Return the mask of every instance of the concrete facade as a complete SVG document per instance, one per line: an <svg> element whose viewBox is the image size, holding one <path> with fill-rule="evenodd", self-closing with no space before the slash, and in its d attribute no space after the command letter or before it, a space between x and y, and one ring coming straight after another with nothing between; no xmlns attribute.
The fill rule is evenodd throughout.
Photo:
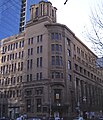
<svg viewBox="0 0 103 120"><path fill-rule="evenodd" d="M1 40L0 69L1 69L0 80L0 89L1 97L0 112L1 117L8 116L12 118L16 118L19 115L27 114L29 118L30 117L34 117L38 116L43 118L44 117L57 116L65 118L65 119L70 117L76 115L79 110L83 112L84 111L94 111L92 112L103 110L103 101L102 103L103 95L103 74L101 70L96 67L96 63L97 57L86 45L82 43L68 27L62 24L56 23L56 8L52 6L53 5L49 2L40 1L38 5L32 5L30 11L31 9L30 21L27 22L25 30L23 33L6 38Z"/></svg>

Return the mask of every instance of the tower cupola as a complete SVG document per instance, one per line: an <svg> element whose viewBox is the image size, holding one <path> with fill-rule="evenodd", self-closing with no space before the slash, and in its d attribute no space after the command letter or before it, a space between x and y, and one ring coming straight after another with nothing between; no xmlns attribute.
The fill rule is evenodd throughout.
<svg viewBox="0 0 103 120"><path fill-rule="evenodd" d="M31 6L30 11L30 20L32 20L39 19L37 20L44 18L45 17L49 17L49 18L52 22L56 22L56 10L58 10L54 7L53 7L51 2L40 1L39 4L35 4Z"/></svg>

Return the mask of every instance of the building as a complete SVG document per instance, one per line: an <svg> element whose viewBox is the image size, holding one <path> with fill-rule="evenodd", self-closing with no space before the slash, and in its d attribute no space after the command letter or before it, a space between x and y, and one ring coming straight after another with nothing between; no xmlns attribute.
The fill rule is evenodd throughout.
<svg viewBox="0 0 103 120"><path fill-rule="evenodd" d="M96 64L97 56L84 44L78 39L75 35L66 25L60 24L56 22L56 8L52 6L52 3L43 1L40 1L39 4L35 4L31 6L30 13L30 21L27 22L25 30L21 33L1 40L1 44L0 49L1 47L0 62L0 72L1 70L0 79L0 101L1 99L0 106L0 112L1 117L6 116L11 118L15 118L19 115L27 114L28 117L47 117L45 118L56 116L62 117L65 119L72 117L79 112L84 112L86 111L91 112L95 112L103 110L103 75L101 70L97 68Z"/></svg>

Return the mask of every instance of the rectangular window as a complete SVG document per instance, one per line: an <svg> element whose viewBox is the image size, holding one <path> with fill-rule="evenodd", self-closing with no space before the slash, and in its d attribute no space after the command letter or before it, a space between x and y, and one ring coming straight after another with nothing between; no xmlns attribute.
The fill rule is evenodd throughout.
<svg viewBox="0 0 103 120"><path fill-rule="evenodd" d="M29 69L29 60L27 60L27 69Z"/></svg>
<svg viewBox="0 0 103 120"><path fill-rule="evenodd" d="M37 53L39 53L39 45L37 48Z"/></svg>
<svg viewBox="0 0 103 120"><path fill-rule="evenodd" d="M39 41L39 36L37 36L37 44Z"/></svg>
<svg viewBox="0 0 103 120"><path fill-rule="evenodd" d="M37 58L37 67L39 67L39 58Z"/></svg>
<svg viewBox="0 0 103 120"><path fill-rule="evenodd" d="M42 57L40 57L40 67L42 67Z"/></svg>
<svg viewBox="0 0 103 120"><path fill-rule="evenodd" d="M56 56L56 65L60 65L59 58L59 56Z"/></svg>
<svg viewBox="0 0 103 120"><path fill-rule="evenodd" d="M36 9L35 16L38 17L38 6Z"/></svg>
<svg viewBox="0 0 103 120"><path fill-rule="evenodd" d="M23 62L21 62L21 72L23 69Z"/></svg>
<svg viewBox="0 0 103 120"><path fill-rule="evenodd" d="M30 49L28 49L28 57L30 54Z"/></svg>
<svg viewBox="0 0 103 120"><path fill-rule="evenodd" d="M37 80L39 80L39 74L38 72L36 76Z"/></svg>
<svg viewBox="0 0 103 120"><path fill-rule="evenodd" d="M27 112L31 112L31 99L28 99L27 102L26 109L27 107Z"/></svg>
<svg viewBox="0 0 103 120"><path fill-rule="evenodd" d="M59 46L60 45L56 44L56 51L59 51Z"/></svg>
<svg viewBox="0 0 103 120"><path fill-rule="evenodd" d="M30 69L32 69L33 64L33 60L31 58L30 63Z"/></svg>
<svg viewBox="0 0 103 120"><path fill-rule="evenodd" d="M24 47L24 39L22 42L22 47Z"/></svg>
<svg viewBox="0 0 103 120"><path fill-rule="evenodd" d="M42 80L42 72L40 72L40 80Z"/></svg>
<svg viewBox="0 0 103 120"><path fill-rule="evenodd" d="M68 48L68 56L71 56L71 52Z"/></svg>
<svg viewBox="0 0 103 120"><path fill-rule="evenodd" d="M54 40L55 38L55 34L53 33L51 33L51 39Z"/></svg>
<svg viewBox="0 0 103 120"><path fill-rule="evenodd" d="M30 74L30 81L32 81L32 74Z"/></svg>
<svg viewBox="0 0 103 120"><path fill-rule="evenodd" d="M31 44L33 44L33 36L31 39Z"/></svg>
<svg viewBox="0 0 103 120"><path fill-rule="evenodd" d="M30 45L30 37L28 40L28 45Z"/></svg>
<svg viewBox="0 0 103 120"><path fill-rule="evenodd" d="M71 69L71 61L68 60L68 69Z"/></svg>
<svg viewBox="0 0 103 120"><path fill-rule="evenodd" d="M44 47L40 46L40 53L42 53L42 48Z"/></svg>
<svg viewBox="0 0 103 120"><path fill-rule="evenodd" d="M55 65L55 56L52 56L52 65Z"/></svg>
<svg viewBox="0 0 103 120"><path fill-rule="evenodd" d="M31 55L33 55L33 48L31 48Z"/></svg>
<svg viewBox="0 0 103 120"><path fill-rule="evenodd" d="M59 37L58 33L55 33L55 39L58 40L59 38Z"/></svg>
<svg viewBox="0 0 103 120"><path fill-rule="evenodd" d="M51 46L51 51L55 51L55 45L53 43Z"/></svg>
<svg viewBox="0 0 103 120"><path fill-rule="evenodd" d="M27 82L29 82L29 75L27 75Z"/></svg>
<svg viewBox="0 0 103 120"><path fill-rule="evenodd" d="M60 56L59 60L60 58L60 66L64 65L63 64L62 57Z"/></svg>
<svg viewBox="0 0 103 120"><path fill-rule="evenodd" d="M18 42L16 42L16 50L18 47Z"/></svg>
<svg viewBox="0 0 103 120"><path fill-rule="evenodd" d="M23 59L24 53L24 51L23 50L21 56Z"/></svg>
<svg viewBox="0 0 103 120"><path fill-rule="evenodd" d="M72 75L68 74L68 80L71 81L71 76Z"/></svg>
<svg viewBox="0 0 103 120"><path fill-rule="evenodd" d="M42 103L40 98L39 98L35 101L37 101L37 112L41 112L41 107Z"/></svg>
<svg viewBox="0 0 103 120"><path fill-rule="evenodd" d="M40 35L40 42L42 42L43 37L44 36Z"/></svg>

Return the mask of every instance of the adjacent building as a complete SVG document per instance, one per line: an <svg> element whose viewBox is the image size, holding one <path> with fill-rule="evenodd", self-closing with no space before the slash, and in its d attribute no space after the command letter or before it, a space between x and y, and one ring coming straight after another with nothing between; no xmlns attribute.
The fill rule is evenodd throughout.
<svg viewBox="0 0 103 120"><path fill-rule="evenodd" d="M80 111L82 112L86 111L91 112L95 112L103 110L103 74L101 70L97 68L96 64L97 56L83 43L78 39L75 35L66 25L60 24L56 22L56 8L52 6L51 2L40 1L39 3L31 6L30 11L30 21L27 22L25 30L21 33L1 40L0 42L1 44L0 49L1 47L0 60L0 117L6 116L5 117L15 118L20 115L27 114L28 117L36 117L38 116L43 118L54 117L58 116L67 119L73 116Z"/></svg>

